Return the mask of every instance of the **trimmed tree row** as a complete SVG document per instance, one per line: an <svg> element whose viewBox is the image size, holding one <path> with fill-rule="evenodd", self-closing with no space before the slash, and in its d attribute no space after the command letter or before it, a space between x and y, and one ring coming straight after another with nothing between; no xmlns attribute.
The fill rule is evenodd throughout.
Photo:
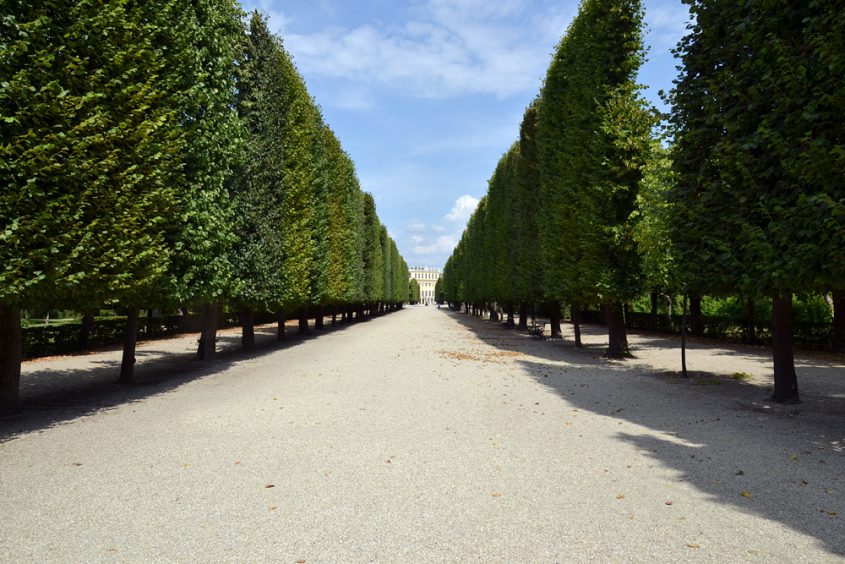
<svg viewBox="0 0 845 564"><path fill-rule="evenodd" d="M22 308L66 308L87 312L107 305L124 307L128 316L121 381L132 382L139 309L201 308L206 316L198 353L204 359L214 358L218 312L223 305L240 310L244 326L243 347L253 347L254 312L278 312L282 338L285 317L315 318L320 328L324 312L350 319L397 308L408 296L408 270L393 241L379 221L372 196L361 191L354 165L325 121L280 39L269 32L265 18L256 13L247 19L233 0L168 1L157 3L102 3L85 0L48 5L13 0L0 24L0 168L0 320L0 414L17 410L20 369L20 317Z"/></svg>
<svg viewBox="0 0 845 564"><path fill-rule="evenodd" d="M845 276L845 122L840 118L845 82L845 13L826 4L783 2L775 6L688 0L694 20L677 50L683 64L669 99L673 105L666 140L655 139L656 113L642 99L634 79L642 60L642 8L638 0L584 0L575 19L558 45L539 96L525 112L518 142L500 159L487 190L444 270L442 298L477 310L502 308L510 322L517 308L523 321L532 308L541 307L550 315L553 335L558 332L561 306L570 305L578 341L578 313L584 304L603 306L608 326L608 357L627 355L624 306L645 292L651 294L653 316L659 293L689 295L692 330L700 327L701 295L743 297L752 312L755 300L771 296L773 307L774 401L797 401L799 397L792 353L792 295L818 292L831 296L834 313L834 348L845 349L845 310L842 287Z"/></svg>

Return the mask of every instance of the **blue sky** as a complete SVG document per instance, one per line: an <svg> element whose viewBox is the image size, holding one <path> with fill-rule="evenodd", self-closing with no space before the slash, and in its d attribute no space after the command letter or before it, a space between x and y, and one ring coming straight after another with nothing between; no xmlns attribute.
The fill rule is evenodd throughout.
<svg viewBox="0 0 845 564"><path fill-rule="evenodd" d="M329 124L355 162L363 190L373 193L380 216L410 266L443 267L478 200L486 192L487 182L499 158L517 138L523 110L538 93L553 51L577 11L578 2L570 0L369 0L241 0L245 10L257 9L268 15L272 29L281 36ZM671 88L677 65L670 51L685 32L687 11L680 0L645 0L649 58L640 75L648 100L665 110L657 92Z"/></svg>

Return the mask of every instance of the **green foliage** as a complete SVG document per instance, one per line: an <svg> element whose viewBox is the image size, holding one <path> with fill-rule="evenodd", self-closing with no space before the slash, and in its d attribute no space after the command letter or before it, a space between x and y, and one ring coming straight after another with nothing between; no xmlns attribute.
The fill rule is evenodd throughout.
<svg viewBox="0 0 845 564"><path fill-rule="evenodd" d="M362 236L363 242L363 300L374 304L382 299L384 284L383 273L384 265L384 257L381 245L381 231L382 227L377 217L374 199L370 193L364 193L363 200Z"/></svg>
<svg viewBox="0 0 845 564"><path fill-rule="evenodd" d="M208 303L233 293L234 269L233 251L237 240L233 227L233 203L227 188L241 154L242 130L237 113L235 61L241 56L243 33L240 8L233 0L197 0L189 3L172 2L173 9L168 15L168 27L175 37L174 43L168 46L168 67L179 76L175 94L179 104L181 128L186 136L186 143L180 168L181 173L177 183L179 223L167 236L174 241L174 255L170 271L170 298L179 303L191 301Z"/></svg>
<svg viewBox="0 0 845 564"><path fill-rule="evenodd" d="M279 102L284 96L284 83L281 41L270 33L265 19L256 13L252 15L239 69L238 94L238 106L241 122L246 131L245 156L232 185L239 239L235 255L236 272L240 282L234 297L237 302L255 309L274 309L279 306L284 289L281 265L283 264L283 210L284 184L283 156L284 114Z"/></svg>
<svg viewBox="0 0 845 564"><path fill-rule="evenodd" d="M843 42L845 18L841 9L825 2L773 2L766 5L694 1L689 5L697 21L678 48L684 67L671 96L676 111L672 114L676 143L672 158L678 181L670 199L677 212L672 231L684 280L713 292L786 292L837 287L845 277L845 189L840 179L845 166L841 109L845 93Z"/></svg>
<svg viewBox="0 0 845 564"><path fill-rule="evenodd" d="M97 305L110 301L138 301L153 294L164 276L172 251L163 232L174 225L173 209L178 197L179 172L189 139L181 123L180 76L174 70L163 47L176 41L165 24L176 3L132 6L85 1L44 3L7 2L0 24L0 182L0 299L8 303Z"/></svg>
<svg viewBox="0 0 845 564"><path fill-rule="evenodd" d="M418 303L420 300L420 288L418 283L415 279L411 279L409 285L408 301L412 303ZM438 279L438 284L440 282Z"/></svg>
<svg viewBox="0 0 845 564"><path fill-rule="evenodd" d="M518 302L539 303L543 298L539 214L541 197L540 168L537 141L538 129L537 116L539 99L535 99L525 112L521 125L515 176L512 209L512 263L514 269L512 283L513 299Z"/></svg>
<svg viewBox="0 0 845 564"><path fill-rule="evenodd" d="M642 59L642 10L638 1L584 0L577 16L559 45L542 90L538 116L539 128L538 142L544 207L540 222L545 294L552 299L583 302L595 299L602 301L620 301L636 296L639 289L639 263L633 236L632 214L635 209L637 192L651 141L650 132L656 120L639 95L634 79Z"/></svg>

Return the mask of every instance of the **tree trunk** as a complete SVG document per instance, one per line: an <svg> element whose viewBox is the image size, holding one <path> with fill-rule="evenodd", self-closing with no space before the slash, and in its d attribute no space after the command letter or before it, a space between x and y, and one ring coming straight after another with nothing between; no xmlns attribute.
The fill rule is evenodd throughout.
<svg viewBox="0 0 845 564"><path fill-rule="evenodd" d="M302 308L299 312L299 317L298 334L303 335L310 333L308 322L308 313L307 308Z"/></svg>
<svg viewBox="0 0 845 564"><path fill-rule="evenodd" d="M83 315L80 334L80 340L79 344L80 350L86 350L89 348L90 338L90 334L94 325L94 315L89 313Z"/></svg>
<svg viewBox="0 0 845 564"><path fill-rule="evenodd" d="M336 306L332 308L331 321L331 326L334 327L337 325L337 308Z"/></svg>
<svg viewBox="0 0 845 564"><path fill-rule="evenodd" d="M489 309L490 315L490 320L495 322L499 321L499 317L498 314L493 305L491 305Z"/></svg>
<svg viewBox="0 0 845 564"><path fill-rule="evenodd" d="M630 303L623 303L623 320L625 328L631 328L631 319L632 307Z"/></svg>
<svg viewBox="0 0 845 564"><path fill-rule="evenodd" d="M749 344L754 344L756 341L756 318L755 303L753 299L748 299L746 303L746 324L744 333L744 341Z"/></svg>
<svg viewBox="0 0 845 564"><path fill-rule="evenodd" d="M22 335L20 309L0 302L0 416L10 415L19 412L19 401L20 379L22 352Z"/></svg>
<svg viewBox="0 0 845 564"><path fill-rule="evenodd" d="M681 349L682 377L687 378L688 377L686 361L686 351L687 329L687 301L688 295L684 292L682 305L681 324ZM685 290L686 292L686 285Z"/></svg>
<svg viewBox="0 0 845 564"><path fill-rule="evenodd" d="M324 330L323 310L323 306L317 306L315 312L315 327L314 325L315 330Z"/></svg>
<svg viewBox="0 0 845 564"><path fill-rule="evenodd" d="M773 331L774 390L772 400L779 403L796 403L800 401L797 384L797 376L795 371L793 354L792 295L776 294L773 298L772 325Z"/></svg>
<svg viewBox="0 0 845 564"><path fill-rule="evenodd" d="M658 294L655 290L650 293L650 301L651 309L650 307L649 327L652 331L657 330L658 326Z"/></svg>
<svg viewBox="0 0 845 564"><path fill-rule="evenodd" d="M619 302L607 302L605 306L606 317L608 329L609 345L606 354L606 358L624 358L628 356L628 347L626 331L624 323L623 305Z"/></svg>
<svg viewBox="0 0 845 564"><path fill-rule="evenodd" d="M219 309L217 304L210 303L204 306L203 325L198 350L198 360L209 361L215 359L216 349L216 336L218 324L218 319Z"/></svg>
<svg viewBox="0 0 845 564"><path fill-rule="evenodd" d="M557 339L562 338L562 333L560 321L560 312L561 310L560 303L556 301L553 301L548 304L550 317L550 335L552 339Z"/></svg>
<svg viewBox="0 0 845 564"><path fill-rule="evenodd" d="M845 352L845 292L834 292L832 297L833 299L833 350L837 352Z"/></svg>
<svg viewBox="0 0 845 564"><path fill-rule="evenodd" d="M521 302L519 310L519 321L516 329L523 331L527 331L528 314L529 306L528 302Z"/></svg>
<svg viewBox="0 0 845 564"><path fill-rule="evenodd" d="M690 331L692 335L701 336L704 334L704 326L701 307L702 297L699 295L689 295L690 303Z"/></svg>
<svg viewBox="0 0 845 564"><path fill-rule="evenodd" d="M253 310L245 307L241 313L242 333L242 349L245 351L251 351L255 349L255 336L254 327L255 323Z"/></svg>
<svg viewBox="0 0 845 564"><path fill-rule="evenodd" d="M575 343L576 348L582 348L583 344L581 338L581 313L579 304L575 303L571 303L571 312L574 331Z"/></svg>
<svg viewBox="0 0 845 564"><path fill-rule="evenodd" d="M286 319L285 317L285 313L283 309L279 309L276 314L277 322L277 342L281 342L286 340L286 328L285 323Z"/></svg>
<svg viewBox="0 0 845 564"><path fill-rule="evenodd" d="M506 316L507 314L506 322L507 327L514 327L515 323L514 318L514 304L510 301L506 306Z"/></svg>
<svg viewBox="0 0 845 564"><path fill-rule="evenodd" d="M119 384L130 384L134 383L134 369L136 361L135 355L140 313L140 309L134 306L127 308L127 319L124 334L122 359L119 380Z"/></svg>

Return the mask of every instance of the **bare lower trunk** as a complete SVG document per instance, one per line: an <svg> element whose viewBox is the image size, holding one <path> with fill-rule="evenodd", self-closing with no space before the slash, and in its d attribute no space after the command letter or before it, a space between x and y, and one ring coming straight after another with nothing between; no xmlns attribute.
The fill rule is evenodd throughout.
<svg viewBox="0 0 845 564"><path fill-rule="evenodd" d="M607 302L605 306L608 330L609 345L606 354L607 358L624 358L628 356L628 347L626 331L624 323L624 317L622 304L618 302Z"/></svg>
<svg viewBox="0 0 845 564"><path fill-rule="evenodd" d="M198 356L199 360L209 361L215 359L216 349L216 336L218 325L218 319L219 309L217 304L206 304L204 307L203 324L201 336L199 341Z"/></svg>
<svg viewBox="0 0 845 564"><path fill-rule="evenodd" d="M276 314L277 324L277 342L281 342L286 340L286 334L285 323L286 319L284 309L279 309Z"/></svg>
<svg viewBox="0 0 845 564"><path fill-rule="evenodd" d="M798 390L793 354L792 299L791 295L776 294L773 298L772 324L773 332L774 389L772 400L779 403L796 403L800 401Z"/></svg>
<svg viewBox="0 0 845 564"><path fill-rule="evenodd" d="M519 321L516 329L524 331L527 330L528 324L528 316L529 304L526 302L521 302L519 310Z"/></svg>
<svg viewBox="0 0 845 564"><path fill-rule="evenodd" d="M337 308L333 306L332 310L331 319L331 326L334 327L337 325Z"/></svg>
<svg viewBox="0 0 845 564"><path fill-rule="evenodd" d="M140 311L138 307L129 307L127 310L127 319L124 334L122 359L119 380L119 384L130 384L134 383L134 369L136 361L135 357Z"/></svg>
<svg viewBox="0 0 845 564"><path fill-rule="evenodd" d="M320 330L324 329L323 310L323 306L317 306L315 314L315 327L314 325L315 330Z"/></svg>
<svg viewBox="0 0 845 564"><path fill-rule="evenodd" d="M583 347L581 336L581 313L579 304L575 303L571 303L571 313L573 325L575 342L575 345L578 349Z"/></svg>
<svg viewBox="0 0 845 564"><path fill-rule="evenodd" d="M298 334L303 335L307 334L310 332L308 324L308 313L306 308L302 308L299 312L298 330Z"/></svg>
<svg viewBox="0 0 845 564"><path fill-rule="evenodd" d="M550 335L552 339L557 339L562 338L562 333L560 319L560 314L561 308L559 302L553 301L548 304L550 319Z"/></svg>
<svg viewBox="0 0 845 564"><path fill-rule="evenodd" d="M746 324L743 338L744 342L751 344L756 343L756 311L754 299L748 299L746 303Z"/></svg>
<svg viewBox="0 0 845 564"><path fill-rule="evenodd" d="M652 291L650 294L650 306L649 328L652 330L656 330L658 325L658 295L656 291Z"/></svg>
<svg viewBox="0 0 845 564"><path fill-rule="evenodd" d="M490 315L490 320L493 321L499 321L499 318L498 313L493 305L491 305L489 309Z"/></svg>
<svg viewBox="0 0 845 564"><path fill-rule="evenodd" d="M514 318L514 304L511 302L509 302L506 307L506 316L507 314L506 323L507 327L512 327L515 325Z"/></svg>
<svg viewBox="0 0 845 564"><path fill-rule="evenodd" d="M82 320L79 345L81 350L87 350L90 343L90 335L94 325L94 316L95 315L88 313L83 316Z"/></svg>
<svg viewBox="0 0 845 564"><path fill-rule="evenodd" d="M690 321L689 326L691 335L702 336L704 333L704 326L701 307L702 297L699 295L690 295Z"/></svg>
<svg viewBox="0 0 845 564"><path fill-rule="evenodd" d="M0 416L10 415L19 412L19 397L22 350L22 337L20 309L0 302Z"/></svg>
<svg viewBox="0 0 845 564"><path fill-rule="evenodd" d="M845 352L845 292L834 292L833 295L833 350L837 352Z"/></svg>
<svg viewBox="0 0 845 564"><path fill-rule="evenodd" d="M246 351L251 351L255 349L255 336L254 327L255 323L254 318L254 313L252 309L246 308L241 312L242 334L242 349Z"/></svg>

